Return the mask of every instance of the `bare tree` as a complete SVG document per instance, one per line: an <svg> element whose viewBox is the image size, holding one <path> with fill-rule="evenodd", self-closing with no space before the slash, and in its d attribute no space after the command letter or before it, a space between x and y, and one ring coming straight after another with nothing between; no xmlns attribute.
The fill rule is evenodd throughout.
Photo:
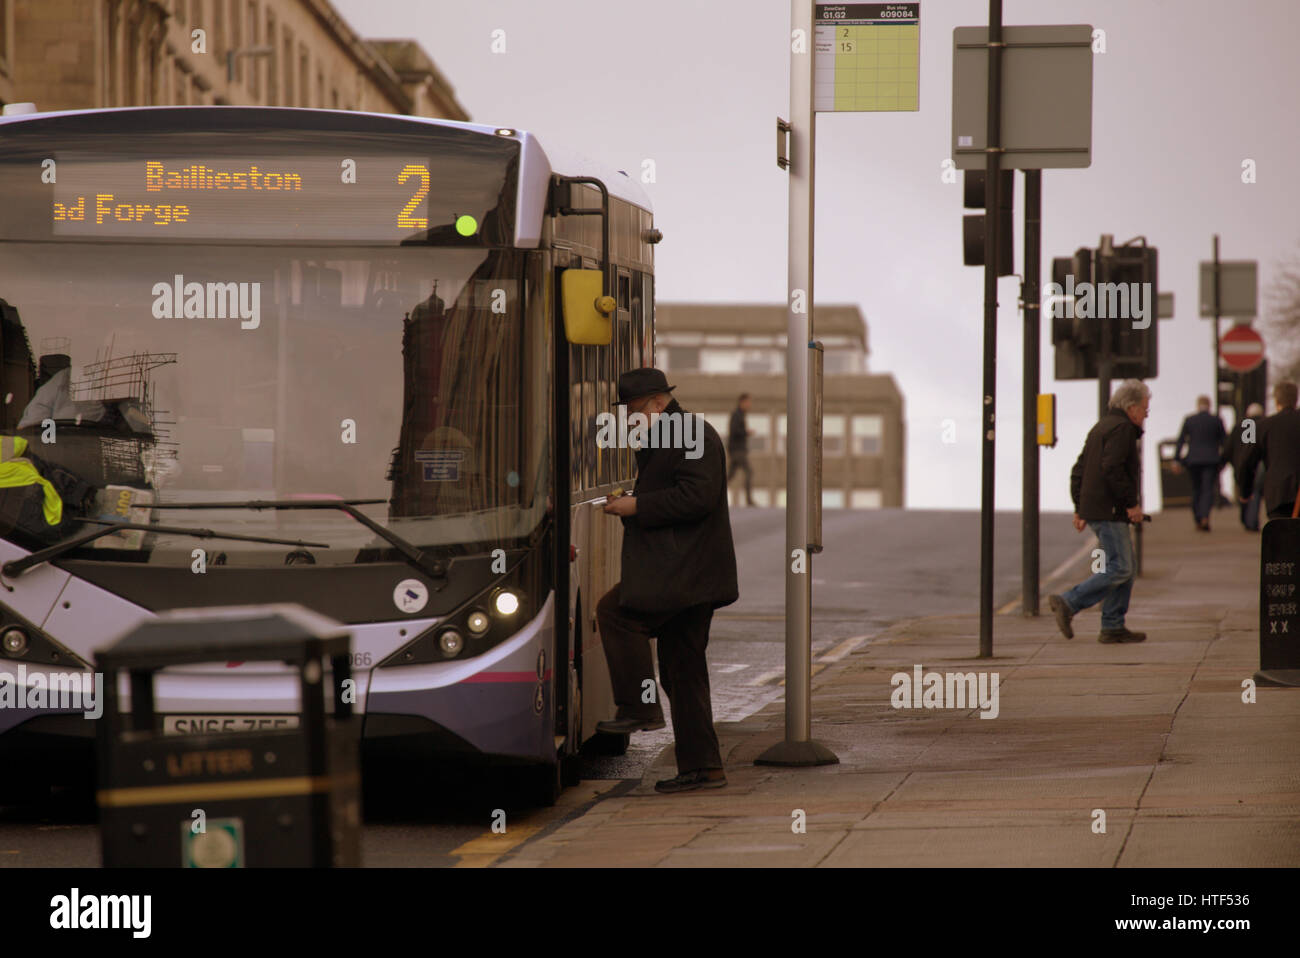
<svg viewBox="0 0 1300 958"><path fill-rule="evenodd" d="M1270 379L1275 382L1282 380L1296 381L1300 376L1300 252L1296 257L1279 265L1266 296L1268 311L1262 325L1266 334L1270 368Z"/></svg>

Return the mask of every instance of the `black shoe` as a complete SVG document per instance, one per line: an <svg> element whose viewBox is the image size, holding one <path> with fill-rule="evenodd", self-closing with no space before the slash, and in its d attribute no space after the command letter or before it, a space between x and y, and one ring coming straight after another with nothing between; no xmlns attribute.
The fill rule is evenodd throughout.
<svg viewBox="0 0 1300 958"><path fill-rule="evenodd" d="M662 793L672 793L706 788L713 789L725 787L727 783L724 771L720 769L701 769L683 773L671 779L658 781L655 785L655 790Z"/></svg>
<svg viewBox="0 0 1300 958"><path fill-rule="evenodd" d="M1072 639L1074 635L1071 624L1073 614L1064 600L1060 595L1053 594L1048 597L1049 606L1054 614L1059 629L1065 638Z"/></svg>
<svg viewBox="0 0 1300 958"><path fill-rule="evenodd" d="M1141 642L1146 639L1146 633L1130 631L1126 628L1118 629L1102 629L1098 641L1105 644L1120 643L1132 643Z"/></svg>
<svg viewBox="0 0 1300 958"><path fill-rule="evenodd" d="M624 719L605 720L598 722L596 726L597 731L614 734L628 734L640 731L648 731L662 729L666 726L662 718L652 719L622 718Z"/></svg>

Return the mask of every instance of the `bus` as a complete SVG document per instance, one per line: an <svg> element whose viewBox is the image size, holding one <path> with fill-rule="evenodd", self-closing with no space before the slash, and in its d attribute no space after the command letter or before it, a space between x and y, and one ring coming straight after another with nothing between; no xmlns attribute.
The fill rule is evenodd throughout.
<svg viewBox="0 0 1300 958"><path fill-rule="evenodd" d="M660 238L645 191L627 174L558 150L524 130L434 119L323 110L222 106L136 108L6 115L0 125L0 586L0 674L12 700L0 712L0 761L26 763L84 745L89 763L95 722L26 693L72 672L91 682L95 652L148 617L179 609L295 603L349 626L363 749L421 763L465 760L517 766L536 802L549 805L578 774L577 753L615 709L594 613L597 599L617 581L622 527L600 511L606 495L633 480L632 450L595 445L596 417L613 406L619 372L653 364L653 251ZM284 666L230 662L167 668L156 676L156 716L164 734L190 735L295 723L296 679ZM626 735L600 745L625 750Z"/></svg>

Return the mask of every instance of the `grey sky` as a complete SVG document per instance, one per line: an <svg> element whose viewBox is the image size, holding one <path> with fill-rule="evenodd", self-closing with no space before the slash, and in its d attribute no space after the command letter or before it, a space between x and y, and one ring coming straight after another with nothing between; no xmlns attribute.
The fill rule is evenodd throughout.
<svg viewBox="0 0 1300 958"><path fill-rule="evenodd" d="M435 0L333 0L361 36L417 38L438 65L475 121L526 128L633 172L653 158L658 180L647 186L664 239L657 251L657 297L662 301L785 301L787 179L774 162L774 119L788 114L789 4L784 0ZM1277 263L1300 257L1300 122L1300 62L1294 54L1300 10L1296 0L1005 0L1006 24L1087 23L1106 31L1107 53L1094 56L1093 161L1090 169L1043 172L1044 282L1051 261L1112 232L1118 243L1141 234L1159 249L1160 287L1176 294L1177 316L1160 324L1160 366L1147 429L1146 490L1148 512L1159 506L1154 441L1174 436L1199 393L1213 393L1210 322L1197 318L1197 263L1210 258L1212 233L1220 233L1224 259L1258 259L1263 300ZM979 507L982 270L961 266L961 186L941 182L941 164L950 154L952 29L988 22L985 0L921 0L920 112L818 115L816 300L859 303L868 321L872 371L893 373L907 400L906 502L910 507ZM1021 319L1017 307L1019 279L1005 278L999 287L997 506L1014 510L1020 506ZM1096 382L1055 382L1045 322L1041 388L1058 393L1059 446L1042 454L1042 507L1068 510L1068 473L1096 413ZM1016 264L1021 266L1023 179L1016 173ZM1257 163L1257 183L1241 183L1241 163L1248 157ZM505 30L506 53L491 53L492 31ZM956 421L957 443L940 441L945 419Z"/></svg>

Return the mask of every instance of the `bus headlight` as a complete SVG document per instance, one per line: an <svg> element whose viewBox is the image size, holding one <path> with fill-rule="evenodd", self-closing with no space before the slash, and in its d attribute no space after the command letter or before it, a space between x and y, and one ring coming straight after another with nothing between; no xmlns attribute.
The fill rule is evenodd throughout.
<svg viewBox="0 0 1300 958"><path fill-rule="evenodd" d="M468 630L475 636L479 636L487 632L490 627L491 623L490 619L486 612L476 609L469 613L466 620Z"/></svg>
<svg viewBox="0 0 1300 958"><path fill-rule="evenodd" d="M460 633L453 629L449 629L442 633L439 639L439 645L444 654L448 657L455 657L464 647L464 640Z"/></svg>
<svg viewBox="0 0 1300 958"><path fill-rule="evenodd" d="M520 603L518 595L510 590L506 589L498 592L494 599L494 607L499 615L510 616L514 614L518 611Z"/></svg>
<svg viewBox="0 0 1300 958"><path fill-rule="evenodd" d="M7 655L18 657L23 655L28 649L28 637L21 629L11 628L4 631L0 639L0 644Z"/></svg>

